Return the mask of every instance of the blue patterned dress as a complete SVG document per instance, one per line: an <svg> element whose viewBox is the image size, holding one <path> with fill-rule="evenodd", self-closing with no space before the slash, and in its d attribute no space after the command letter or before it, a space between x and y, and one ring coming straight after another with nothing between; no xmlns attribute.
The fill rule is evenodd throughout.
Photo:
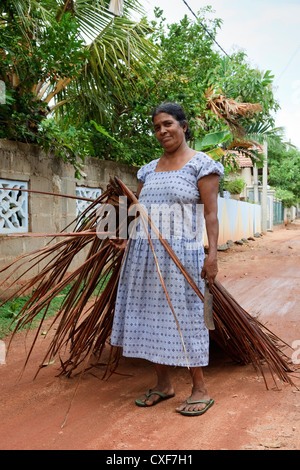
<svg viewBox="0 0 300 470"><path fill-rule="evenodd" d="M166 286L169 297L179 324L182 338L160 281L153 253L141 222L133 234L120 276L111 339L111 344L123 348L123 356L143 358L155 363L177 366L195 367L208 365L209 353L209 333L204 323L203 314L203 303L186 280L153 232L151 238L161 274ZM202 152L198 152L181 170L156 172L157 159L142 167L138 172L137 177L144 184L138 200L146 210L202 292L204 291L204 281L200 278L204 260L203 234L204 228L204 217L197 182L202 177L212 173L223 176L223 166Z"/></svg>

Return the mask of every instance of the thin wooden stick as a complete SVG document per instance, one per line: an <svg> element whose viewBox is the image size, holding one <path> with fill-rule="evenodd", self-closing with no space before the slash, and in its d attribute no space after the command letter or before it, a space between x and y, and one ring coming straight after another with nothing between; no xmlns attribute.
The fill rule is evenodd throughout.
<svg viewBox="0 0 300 470"><path fill-rule="evenodd" d="M96 199L86 198L87 197L74 196L65 194L49 192L34 190L22 188L14 188L0 187L0 191L6 191L25 192L34 193L39 194L57 196L67 198L82 200L92 202L96 201L94 200Z"/></svg>

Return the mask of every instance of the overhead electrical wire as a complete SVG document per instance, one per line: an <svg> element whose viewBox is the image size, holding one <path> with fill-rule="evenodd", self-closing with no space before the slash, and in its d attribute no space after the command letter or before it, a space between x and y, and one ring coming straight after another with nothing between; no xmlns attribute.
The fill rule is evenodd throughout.
<svg viewBox="0 0 300 470"><path fill-rule="evenodd" d="M222 51L230 60L230 57L217 41L216 41L214 37L208 30L204 24L202 23L194 12L185 0L183 0L183 2L187 7L193 15L201 25L209 36Z"/></svg>
<svg viewBox="0 0 300 470"><path fill-rule="evenodd" d="M276 83L280 80L282 76L286 71L298 53L300 49L300 44L299 44L287 63L281 72L276 81Z"/></svg>

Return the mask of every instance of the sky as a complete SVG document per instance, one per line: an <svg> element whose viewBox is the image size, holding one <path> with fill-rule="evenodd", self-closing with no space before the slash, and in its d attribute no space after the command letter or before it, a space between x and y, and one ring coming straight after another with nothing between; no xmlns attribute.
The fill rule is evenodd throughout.
<svg viewBox="0 0 300 470"><path fill-rule="evenodd" d="M191 9L196 13L204 6L210 5L215 12L212 17L220 18L224 21L215 39L229 56L233 50L240 49L246 53L251 66L256 67L263 71L271 70L274 77L274 91L275 97L279 102L281 109L275 114L275 126L285 128L285 140L289 141L300 149L300 0L186 0ZM154 19L153 10L156 5L164 11L164 16L169 24L180 21L186 15L193 20L194 17L185 4L183 0L140 0L149 19Z"/></svg>

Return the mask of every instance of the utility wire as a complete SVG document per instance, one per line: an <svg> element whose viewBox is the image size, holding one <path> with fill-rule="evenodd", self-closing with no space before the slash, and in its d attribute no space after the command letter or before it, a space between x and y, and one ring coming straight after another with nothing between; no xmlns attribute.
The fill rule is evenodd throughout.
<svg viewBox="0 0 300 470"><path fill-rule="evenodd" d="M276 81L276 83L280 80L282 76L286 71L293 60L299 51L300 49L300 43L297 48L290 58L288 62L280 74Z"/></svg>
<svg viewBox="0 0 300 470"><path fill-rule="evenodd" d="M201 25L209 36L222 51L230 60L230 57L217 41L216 41L214 37L208 30L204 24L202 23L194 12L185 0L183 0L184 3L193 15Z"/></svg>

